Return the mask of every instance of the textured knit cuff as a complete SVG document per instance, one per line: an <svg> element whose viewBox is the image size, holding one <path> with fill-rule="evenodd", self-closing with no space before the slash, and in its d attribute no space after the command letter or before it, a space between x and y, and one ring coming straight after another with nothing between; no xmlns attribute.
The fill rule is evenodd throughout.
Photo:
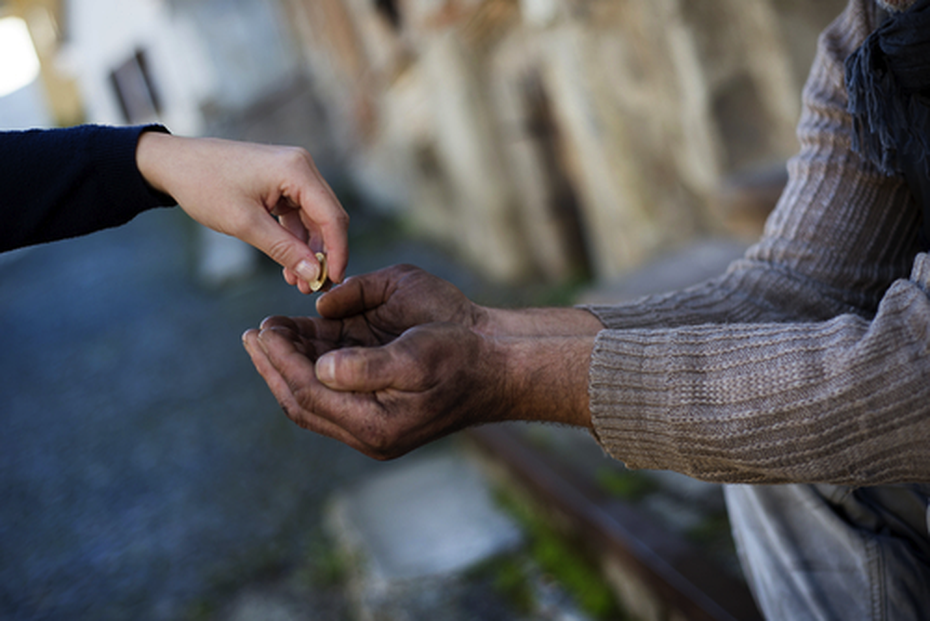
<svg viewBox="0 0 930 621"><path fill-rule="evenodd" d="M116 205L124 205L133 211L132 216L152 208L174 206L177 202L168 195L153 189L143 177L136 164L136 151L140 137L144 133L150 131L169 133L166 127L156 124L126 127L109 127L103 126L95 128L101 140L95 142L91 148L97 170L101 179L121 180L120 184L109 184L104 186L110 194L110 201ZM131 203L126 200L127 195L135 198Z"/></svg>
<svg viewBox="0 0 930 621"><path fill-rule="evenodd" d="M645 331L602 330L596 338L589 369L589 391L590 409L595 436L608 453L631 468L658 468L663 467L653 457L668 455L668 449L650 445L661 441L663 433L656 433L663 425L655 419L668 409L660 402L666 393L667 375L656 363L656 357L650 356L650 350L662 346L657 342L658 334L650 338Z"/></svg>

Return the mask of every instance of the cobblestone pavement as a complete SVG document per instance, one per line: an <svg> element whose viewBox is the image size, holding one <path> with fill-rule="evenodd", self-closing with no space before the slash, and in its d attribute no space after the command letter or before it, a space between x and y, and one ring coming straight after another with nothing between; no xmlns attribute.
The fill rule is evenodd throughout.
<svg viewBox="0 0 930 621"><path fill-rule="evenodd" d="M205 289L195 282L192 255L193 226L178 209L145 213L128 226L82 238L0 256L0 403L3 431L0 435L0 618L13 621L40 619L177 619L218 610L233 591L293 569L319 544L321 506L334 490L373 470L378 465L340 444L298 429L284 417L240 345L240 334L269 314L309 314L314 301L288 288L273 265L263 265L257 275L220 289ZM455 281L470 277L410 244L374 246L372 252L356 252L350 267L356 273L400 261L424 263ZM323 590L309 608L318 619L339 619L341 603Z"/></svg>

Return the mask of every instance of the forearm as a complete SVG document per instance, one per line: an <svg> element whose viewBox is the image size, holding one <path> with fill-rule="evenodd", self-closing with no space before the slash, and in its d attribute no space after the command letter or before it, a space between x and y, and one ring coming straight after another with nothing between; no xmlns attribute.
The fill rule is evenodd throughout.
<svg viewBox="0 0 930 621"><path fill-rule="evenodd" d="M857 485L930 480L930 402L928 330L930 323L930 259L921 254L910 281L900 281L889 291L872 321L851 314L816 323L707 325L660 330L614 330L601 332L595 344L590 375L591 409L596 433L608 452L633 467L677 470L701 479L734 483L824 482Z"/></svg>
<svg viewBox="0 0 930 621"><path fill-rule="evenodd" d="M723 277L682 292L649 298L627 306L593 308L609 329L598 336L592 358L590 382L592 417L598 438L613 455L634 467L672 469L712 481L751 483L824 482L863 485L908 481L930 481L930 409L928 330L930 323L930 267L926 255L916 255L919 212L901 179L883 175L850 150L851 125L843 86L843 61L878 23L871 0L851 0L848 10L821 36L818 56L804 92L804 112L798 129L802 152L789 163L789 183L767 225L763 239ZM905 280L913 263L911 282Z"/></svg>
<svg viewBox="0 0 930 621"><path fill-rule="evenodd" d="M0 190L3 225L0 229L0 250L72 237L123 224L147 209L174 204L168 198L149 187L136 167L135 152L138 139L150 129L163 130L159 127L112 127L87 125L73 128L16 132L0 132Z"/></svg>
<svg viewBox="0 0 930 621"><path fill-rule="evenodd" d="M802 321L820 321L845 313L869 315L873 312L847 302L831 288L775 263L746 258L735 262L725 274L682 290L648 296L625 303L613 305L591 305L583 307L592 313L609 329L662 328L708 324L743 323L784 323Z"/></svg>

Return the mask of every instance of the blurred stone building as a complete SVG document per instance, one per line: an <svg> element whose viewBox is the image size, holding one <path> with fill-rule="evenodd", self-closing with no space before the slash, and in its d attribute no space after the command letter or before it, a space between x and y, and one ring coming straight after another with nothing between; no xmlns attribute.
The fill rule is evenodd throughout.
<svg viewBox="0 0 930 621"><path fill-rule="evenodd" d="M59 52L62 33L59 26L62 7L61 0L0 0L0 19L11 17L19 18L26 24L35 55L39 62L39 79L4 97L4 105L0 107L0 125L5 128L19 127L23 122L27 125L34 123L53 123L57 125L68 125L79 123L84 117L76 80L57 66L56 59ZM23 113L15 109L17 103L31 108Z"/></svg>
<svg viewBox="0 0 930 621"><path fill-rule="evenodd" d="M784 161L796 150L795 127L800 107L800 92L819 32L846 4L838 0L282 0L302 49L307 69L325 109L327 123L366 191L387 204L408 208L419 226L462 251L495 279L516 279L533 275L556 281L581 273L613 278L657 253L703 235L717 234L728 219L737 226L738 215L720 213L721 187L734 176L783 170Z"/></svg>
<svg viewBox="0 0 930 621"><path fill-rule="evenodd" d="M813 56L817 34L845 6L845 0L273 0L0 0L0 8L25 16L36 39L56 119L63 125L79 119L110 123L165 122L175 133L215 133L230 119L241 121L235 137L301 144L316 153L334 154L368 199L409 216L419 229L441 240L495 279L510 281L533 277L556 282L583 275L610 280L660 253L701 237L739 230L754 235L782 180L785 160L797 149L794 129L800 109L800 90ZM727 191L745 181L776 189L743 210ZM272 124L257 119L276 114Z"/></svg>

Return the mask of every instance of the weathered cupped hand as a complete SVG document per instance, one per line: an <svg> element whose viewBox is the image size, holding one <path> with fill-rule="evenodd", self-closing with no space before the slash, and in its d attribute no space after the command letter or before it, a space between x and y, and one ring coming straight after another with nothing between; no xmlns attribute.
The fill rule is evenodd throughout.
<svg viewBox="0 0 930 621"><path fill-rule="evenodd" d="M450 283L411 265L397 265L374 272L350 278L318 299L316 307L322 318L341 321L347 339L358 338L358 344L383 344L397 337L409 328L428 323L449 322L480 332L485 318L485 309L469 300L460 290Z"/></svg>
<svg viewBox="0 0 930 621"><path fill-rule="evenodd" d="M501 366L504 360L494 341L455 323L430 323L411 328L382 345L364 341L370 337L378 341L389 332L360 330L350 335L340 321L329 319L300 319L274 318L264 321L262 329L249 331L242 337L253 362L289 418L302 427L337 439L375 459L393 459L423 444L470 425L502 419L510 407Z"/></svg>
<svg viewBox="0 0 930 621"><path fill-rule="evenodd" d="M254 363L288 416L301 426L339 440L374 458L396 458L419 446L467 426L506 420L539 420L591 427L587 390L588 363L594 344L593 324L601 325L590 313L574 309L505 314L472 303L454 286L415 267L402 265L349 279L317 300L318 318L271 317L242 337ZM578 323L573 333L565 324Z"/></svg>

